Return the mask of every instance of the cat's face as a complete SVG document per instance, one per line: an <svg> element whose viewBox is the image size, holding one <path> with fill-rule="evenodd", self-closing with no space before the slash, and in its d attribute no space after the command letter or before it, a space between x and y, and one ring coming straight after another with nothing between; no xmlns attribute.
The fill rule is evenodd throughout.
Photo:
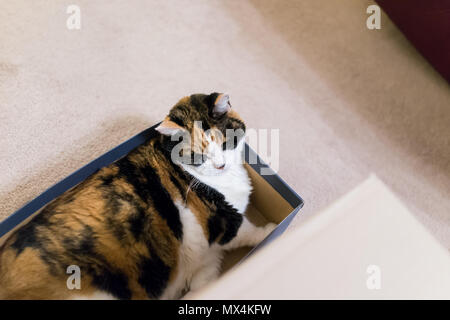
<svg viewBox="0 0 450 320"><path fill-rule="evenodd" d="M213 93L209 95L196 94L183 98L170 110L169 114L156 130L165 136L166 143L171 144L172 161L181 165L189 172L208 176L221 175L236 163L242 161L242 150L244 145L245 125L236 112L232 110L228 94Z"/></svg>

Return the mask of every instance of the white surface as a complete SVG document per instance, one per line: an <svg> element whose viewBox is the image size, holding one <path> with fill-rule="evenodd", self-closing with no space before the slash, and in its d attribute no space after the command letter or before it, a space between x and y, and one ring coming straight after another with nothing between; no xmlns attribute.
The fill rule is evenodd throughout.
<svg viewBox="0 0 450 320"><path fill-rule="evenodd" d="M446 249L441 246L409 212L376 176L372 176L364 183L322 212L318 213L300 227L264 248L200 293L189 298L197 299L385 299L450 298L450 256ZM377 265L380 269L380 289L369 290L366 284L367 280L371 275L366 272L369 265Z"/></svg>

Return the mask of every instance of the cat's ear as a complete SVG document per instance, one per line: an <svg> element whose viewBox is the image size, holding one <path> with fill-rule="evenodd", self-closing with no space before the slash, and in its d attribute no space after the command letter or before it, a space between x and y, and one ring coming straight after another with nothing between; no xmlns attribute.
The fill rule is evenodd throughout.
<svg viewBox="0 0 450 320"><path fill-rule="evenodd" d="M231 107L231 105L229 101L229 95L227 94L219 94L216 99L214 105L213 110L213 114L215 117L220 116L229 111L230 111Z"/></svg>
<svg viewBox="0 0 450 320"><path fill-rule="evenodd" d="M167 117L154 129L164 135L171 136L179 132L184 130L184 128L172 121Z"/></svg>

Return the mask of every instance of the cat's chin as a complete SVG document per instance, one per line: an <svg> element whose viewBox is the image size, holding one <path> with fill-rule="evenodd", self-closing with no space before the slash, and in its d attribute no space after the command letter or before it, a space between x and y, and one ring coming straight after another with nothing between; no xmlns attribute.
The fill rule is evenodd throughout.
<svg viewBox="0 0 450 320"><path fill-rule="evenodd" d="M224 175L227 171L228 173L228 168L223 168L225 169L220 169L206 170L202 172L198 171L195 172L197 177L216 177Z"/></svg>

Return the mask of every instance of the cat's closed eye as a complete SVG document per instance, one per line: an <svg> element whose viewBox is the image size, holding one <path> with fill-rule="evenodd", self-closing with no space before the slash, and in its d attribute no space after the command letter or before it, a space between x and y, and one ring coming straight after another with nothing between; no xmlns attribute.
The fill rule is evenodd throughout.
<svg viewBox="0 0 450 320"><path fill-rule="evenodd" d="M198 167L202 165L206 160L206 156L207 155L194 152L191 152L189 164L193 166Z"/></svg>
<svg viewBox="0 0 450 320"><path fill-rule="evenodd" d="M238 143L238 138L237 136L233 136L233 137L228 139L224 141L222 145L222 149L225 151L226 150L231 150L237 147Z"/></svg>

